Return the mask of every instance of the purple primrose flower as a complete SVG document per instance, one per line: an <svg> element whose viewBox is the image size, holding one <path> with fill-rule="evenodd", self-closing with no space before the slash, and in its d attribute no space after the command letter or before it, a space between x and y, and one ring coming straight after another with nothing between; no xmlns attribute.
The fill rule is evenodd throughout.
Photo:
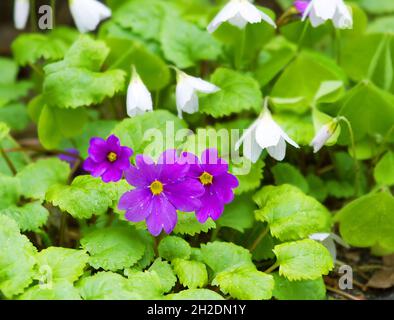
<svg viewBox="0 0 394 320"><path fill-rule="evenodd" d="M191 212L200 208L201 204L199 197L205 192L202 184L188 176L189 164L180 161L176 154L176 150L166 150L160 157L156 165L151 158L141 155L136 155L136 166L131 166L125 173L127 182L136 188L123 194L119 201L118 208L121 210L126 210L125 218L133 222L137 222L145 220L150 233L155 236L159 235L163 229L167 234L171 233L177 222L177 214L176 210Z"/></svg>
<svg viewBox="0 0 394 320"><path fill-rule="evenodd" d="M217 220L222 214L224 210L224 205L230 203L234 198L233 189L238 186L238 179L233 175L228 172L228 164L223 159L218 156L218 151L215 149L206 149L201 156L201 162L195 155L188 153L184 153L183 156L188 158L186 160L190 165L189 176L193 178L203 186L205 190L204 194L200 198L202 205L196 212L197 219L200 223L204 223L210 216L213 220Z"/></svg>
<svg viewBox="0 0 394 320"><path fill-rule="evenodd" d="M121 146L118 137L110 135L107 140L97 137L92 138L90 141L90 145L88 150L89 156L85 161L83 165L83 169L91 173L92 176L97 177L101 176L102 180L107 183L112 181L114 182L119 181L122 177L123 171L131 167L129 158L133 155L133 150L125 146Z"/></svg>
<svg viewBox="0 0 394 320"><path fill-rule="evenodd" d="M77 161L79 157L79 152L77 149L73 148L69 148L64 150L67 153L63 154L59 154L58 157L59 159L68 163L70 163L69 164L71 168L74 167L74 166Z"/></svg>
<svg viewBox="0 0 394 320"><path fill-rule="evenodd" d="M308 6L310 1L308 0L297 0L295 1L294 2L294 6L299 13L304 14L304 13Z"/></svg>

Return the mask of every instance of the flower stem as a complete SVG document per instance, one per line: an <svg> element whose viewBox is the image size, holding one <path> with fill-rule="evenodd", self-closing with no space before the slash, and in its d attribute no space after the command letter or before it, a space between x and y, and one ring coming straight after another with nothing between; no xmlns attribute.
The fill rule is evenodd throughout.
<svg viewBox="0 0 394 320"><path fill-rule="evenodd" d="M305 37L307 31L309 26L309 20L307 20L304 24L304 26L302 32L298 41L298 50L296 51L300 52L303 46L303 44Z"/></svg>
<svg viewBox="0 0 394 320"><path fill-rule="evenodd" d="M238 54L236 57L236 66L237 70L241 70L242 68L242 62L244 54L246 38L246 26L241 32L241 37L239 49Z"/></svg>
<svg viewBox="0 0 394 320"><path fill-rule="evenodd" d="M3 149L0 144L0 152L8 166L13 175L16 175L17 173L16 167L14 165L11 160L8 156L4 149Z"/></svg>
<svg viewBox="0 0 394 320"><path fill-rule="evenodd" d="M31 0L30 13L30 20L31 28L33 32L37 32L37 24L36 7L36 0Z"/></svg>
<svg viewBox="0 0 394 320"><path fill-rule="evenodd" d="M360 178L359 173L360 175L360 169L359 164L357 158L356 144L355 141L354 132L352 128L352 126L350 122L346 117L342 116L341 115L338 119L339 121L343 121L347 126L349 131L351 142L352 155L354 160L355 176L355 195L358 195L359 189L359 184Z"/></svg>
<svg viewBox="0 0 394 320"><path fill-rule="evenodd" d="M55 27L56 19L56 0L51 0L50 3L50 4L52 11L52 25L53 29Z"/></svg>
<svg viewBox="0 0 394 320"><path fill-rule="evenodd" d="M264 273L270 273L279 267L279 263L277 262L275 262L272 266L265 270Z"/></svg>
<svg viewBox="0 0 394 320"><path fill-rule="evenodd" d="M335 55L336 61L338 65L340 64L341 56L341 44L340 31L338 29L334 28L335 47Z"/></svg>
<svg viewBox="0 0 394 320"><path fill-rule="evenodd" d="M259 244L264 238L267 234L269 230L268 225L260 234L255 240L249 248L249 251L252 252L256 249Z"/></svg>

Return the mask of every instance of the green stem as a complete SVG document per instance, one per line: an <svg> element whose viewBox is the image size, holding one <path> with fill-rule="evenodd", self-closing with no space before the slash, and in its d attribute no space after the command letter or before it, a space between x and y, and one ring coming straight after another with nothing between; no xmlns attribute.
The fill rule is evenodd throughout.
<svg viewBox="0 0 394 320"><path fill-rule="evenodd" d="M0 144L0 152L8 166L13 175L16 175L17 173L16 167L14 165L11 160L8 156L7 154L1 146Z"/></svg>
<svg viewBox="0 0 394 320"><path fill-rule="evenodd" d="M241 38L240 45L236 61L236 68L239 70L243 69L242 68L242 62L244 54L246 38L246 28L243 28L241 32Z"/></svg>
<svg viewBox="0 0 394 320"><path fill-rule="evenodd" d="M211 242L216 240L220 229L220 226L216 225L218 226L212 231L211 238Z"/></svg>
<svg viewBox="0 0 394 320"><path fill-rule="evenodd" d="M309 26L309 20L307 20L304 24L304 26L302 32L298 41L298 47L297 51L300 52L303 46L304 39Z"/></svg>
<svg viewBox="0 0 394 320"><path fill-rule="evenodd" d="M256 249L259 244L264 238L267 234L270 228L266 227L255 240L249 248L249 251L252 252Z"/></svg>
<svg viewBox="0 0 394 320"><path fill-rule="evenodd" d="M55 28L56 20L56 0L51 0L50 3L50 4L52 11L52 27Z"/></svg>
<svg viewBox="0 0 394 320"><path fill-rule="evenodd" d="M61 216L59 234L59 246L63 246L65 245L67 224L67 214L63 212L61 212Z"/></svg>
<svg viewBox="0 0 394 320"><path fill-rule="evenodd" d="M275 262L272 266L265 270L264 273L270 273L279 267L279 263L277 262Z"/></svg>
<svg viewBox="0 0 394 320"><path fill-rule="evenodd" d="M350 122L346 117L342 116L338 117L339 121L343 121L347 126L349 131L351 142L352 155L354 160L355 176L355 195L358 195L359 190L359 186L360 176L359 178L360 171L359 164L357 158L356 144L355 141L354 132L352 128L352 126Z"/></svg>
<svg viewBox="0 0 394 320"><path fill-rule="evenodd" d="M341 56L341 46L340 31L338 29L334 27L335 46L335 56L337 64L340 64Z"/></svg>
<svg viewBox="0 0 394 320"><path fill-rule="evenodd" d="M31 0L30 3L30 18L31 28L33 32L37 32L37 24L36 7L36 0Z"/></svg>
<svg viewBox="0 0 394 320"><path fill-rule="evenodd" d="M157 108L159 108L160 96L160 90L156 90L155 95L155 104Z"/></svg>
<svg viewBox="0 0 394 320"><path fill-rule="evenodd" d="M40 229L37 233L41 238L45 246L45 247L49 247L52 246L52 242L49 236L45 231L41 230Z"/></svg>

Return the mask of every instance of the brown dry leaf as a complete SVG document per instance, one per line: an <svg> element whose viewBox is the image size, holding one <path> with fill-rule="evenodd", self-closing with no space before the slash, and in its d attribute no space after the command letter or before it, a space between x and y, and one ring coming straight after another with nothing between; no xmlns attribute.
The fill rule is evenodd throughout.
<svg viewBox="0 0 394 320"><path fill-rule="evenodd" d="M381 289L386 289L390 288L394 286L394 268L389 268L387 269L383 269L378 271L373 274L372 278L368 281L367 286L372 288Z"/></svg>
<svg viewBox="0 0 394 320"><path fill-rule="evenodd" d="M392 268L394 268L394 254L386 256L383 257L383 262L384 266Z"/></svg>

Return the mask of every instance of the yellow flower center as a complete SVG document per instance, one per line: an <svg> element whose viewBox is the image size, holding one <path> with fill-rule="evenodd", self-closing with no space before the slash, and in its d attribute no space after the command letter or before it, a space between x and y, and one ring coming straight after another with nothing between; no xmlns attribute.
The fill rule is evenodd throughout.
<svg viewBox="0 0 394 320"><path fill-rule="evenodd" d="M155 181L151 183L150 188L151 191L153 195L158 195L162 193L163 189L163 185L160 181L156 180Z"/></svg>
<svg viewBox="0 0 394 320"><path fill-rule="evenodd" d="M113 162L115 162L117 159L117 154L113 152L109 152L111 153L108 153L107 157L108 161Z"/></svg>
<svg viewBox="0 0 394 320"><path fill-rule="evenodd" d="M214 177L210 174L206 172L203 172L201 176L199 177L200 181L203 185L208 185L212 184L213 178Z"/></svg>

